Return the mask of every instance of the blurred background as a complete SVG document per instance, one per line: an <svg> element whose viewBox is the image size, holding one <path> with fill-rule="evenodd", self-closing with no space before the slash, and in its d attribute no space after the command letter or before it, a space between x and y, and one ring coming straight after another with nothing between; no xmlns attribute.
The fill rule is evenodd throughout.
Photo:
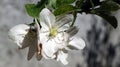
<svg viewBox="0 0 120 67"><path fill-rule="evenodd" d="M76 15L78 16L75 25L77 25L79 27L79 31L77 35L84 39L86 43L86 46L84 50L75 51L71 51L69 52L69 56L67 60L69 61L69 64L64 66L61 62L57 62L54 60L45 60L44 57L41 61L37 61L35 57L34 57L29 61L27 61L27 55L28 49L19 50L16 44L11 41L8 37L8 32L10 28L18 24L25 23L30 23L32 20L33 19L29 16L27 14L24 7L24 4L31 3L35 3L38 1L36 0L0 0L0 67L120 67L120 10L117 11L112 14L115 15L118 21L118 27L115 29L110 25L103 19L95 15L86 14L84 13Z"/></svg>

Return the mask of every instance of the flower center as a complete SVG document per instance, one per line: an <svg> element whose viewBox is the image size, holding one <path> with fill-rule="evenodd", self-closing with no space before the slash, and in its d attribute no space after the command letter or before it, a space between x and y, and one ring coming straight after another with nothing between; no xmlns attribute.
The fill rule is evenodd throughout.
<svg viewBox="0 0 120 67"><path fill-rule="evenodd" d="M55 37L58 33L57 28L56 27L52 27L50 30L50 32L49 36L51 37Z"/></svg>

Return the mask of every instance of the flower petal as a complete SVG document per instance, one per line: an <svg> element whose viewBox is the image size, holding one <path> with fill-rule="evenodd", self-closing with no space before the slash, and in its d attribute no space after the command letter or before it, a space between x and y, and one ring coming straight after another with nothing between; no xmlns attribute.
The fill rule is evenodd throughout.
<svg viewBox="0 0 120 67"><path fill-rule="evenodd" d="M85 43L83 39L79 38L74 38L74 39L70 41L68 47L70 45L72 47L78 49L83 49L85 47Z"/></svg>
<svg viewBox="0 0 120 67"><path fill-rule="evenodd" d="M55 16L46 8L45 8L41 11L40 16L40 21L42 28L46 29L44 30L50 30L48 29L52 27L52 24L56 23L55 22Z"/></svg>
<svg viewBox="0 0 120 67"><path fill-rule="evenodd" d="M35 19L35 23L37 31L38 36L40 32L40 23L37 22L37 19Z"/></svg>
<svg viewBox="0 0 120 67"><path fill-rule="evenodd" d="M37 31L36 33L37 33L38 45L40 42L40 31L41 33L40 27L40 23L37 22L37 19L35 19L35 23Z"/></svg>
<svg viewBox="0 0 120 67"><path fill-rule="evenodd" d="M62 32L60 33L58 33L54 39L53 39L56 45L56 48L60 49L64 49L67 45L69 40L69 37L66 33Z"/></svg>
<svg viewBox="0 0 120 67"><path fill-rule="evenodd" d="M58 17L56 21L56 23L52 26L57 26L58 28L62 28L62 30L64 25L69 23L72 22L72 18L73 20L72 15L64 15L66 16Z"/></svg>
<svg viewBox="0 0 120 67"><path fill-rule="evenodd" d="M77 27L75 26L71 27L65 32L68 33L69 36L71 37L75 35L75 33L76 35L78 31L79 31Z"/></svg>
<svg viewBox="0 0 120 67"><path fill-rule="evenodd" d="M45 33L41 31L40 30L39 37L42 44L48 41L49 37L49 32L45 32Z"/></svg>
<svg viewBox="0 0 120 67"><path fill-rule="evenodd" d="M10 28L9 35L10 39L11 39L16 43L18 43L16 44L20 47L22 47L21 43L22 43L25 36L28 32L30 28L28 25L24 24L20 24L16 26L11 29Z"/></svg>
<svg viewBox="0 0 120 67"><path fill-rule="evenodd" d="M64 51L60 51L58 52L57 61L61 61L64 65L66 65L68 64L68 61L66 60L68 56L68 54L63 52Z"/></svg>
<svg viewBox="0 0 120 67"><path fill-rule="evenodd" d="M48 42L42 43L43 45L43 56L47 59L51 59L55 58L55 55L54 55L56 52L57 51L55 43L53 40L48 40Z"/></svg>

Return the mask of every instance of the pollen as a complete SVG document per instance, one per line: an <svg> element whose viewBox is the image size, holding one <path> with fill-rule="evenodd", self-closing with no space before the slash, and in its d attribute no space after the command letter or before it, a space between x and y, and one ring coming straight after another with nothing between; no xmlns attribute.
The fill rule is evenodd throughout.
<svg viewBox="0 0 120 67"><path fill-rule="evenodd" d="M57 28L56 27L52 27L50 30L50 32L49 36L51 37L55 37L58 33Z"/></svg>

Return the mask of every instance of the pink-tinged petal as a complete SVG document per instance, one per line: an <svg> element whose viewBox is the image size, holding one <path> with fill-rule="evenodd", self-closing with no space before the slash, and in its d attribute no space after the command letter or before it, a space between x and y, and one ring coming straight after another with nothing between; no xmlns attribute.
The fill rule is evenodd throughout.
<svg viewBox="0 0 120 67"><path fill-rule="evenodd" d="M52 14L53 13L48 10L50 9L45 8L41 11L40 16L40 23L43 29L44 27L45 31L47 30L48 32L49 28L50 28L53 26L51 25L55 23L55 16Z"/></svg>
<svg viewBox="0 0 120 67"><path fill-rule="evenodd" d="M28 32L30 28L28 25L24 24L20 24L10 29L9 34L10 39L11 39L16 43L18 43L16 44L20 47L22 47L21 43L22 43L25 36Z"/></svg>
<svg viewBox="0 0 120 67"><path fill-rule="evenodd" d="M72 47L78 49L83 49L85 46L85 41L83 39L79 38L74 38L74 39L70 41L68 47L70 44L71 49Z"/></svg>
<svg viewBox="0 0 120 67"><path fill-rule="evenodd" d="M69 54L62 52L64 51L58 51L57 59L55 60L60 61L65 65L69 64L68 63L67 59L68 55Z"/></svg>

